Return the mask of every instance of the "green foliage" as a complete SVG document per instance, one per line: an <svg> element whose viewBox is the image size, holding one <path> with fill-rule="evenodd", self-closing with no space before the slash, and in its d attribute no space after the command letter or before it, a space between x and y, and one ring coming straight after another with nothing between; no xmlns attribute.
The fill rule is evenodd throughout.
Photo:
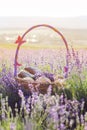
<svg viewBox="0 0 87 130"><path fill-rule="evenodd" d="M16 119L16 130L24 130L24 124L20 118L20 117Z"/></svg>
<svg viewBox="0 0 87 130"><path fill-rule="evenodd" d="M67 81L67 86L71 92L74 98L77 98L75 99L80 100L84 98L85 100L87 96L87 80L86 76L84 79L79 75L72 75L72 77L70 77Z"/></svg>
<svg viewBox="0 0 87 130"><path fill-rule="evenodd" d="M79 124L75 130L84 130L84 126L82 125L81 127Z"/></svg>
<svg viewBox="0 0 87 130"><path fill-rule="evenodd" d="M24 124L21 118L22 117L17 114L17 115L14 119L13 114L11 109L8 105L8 98L7 97L5 98L2 97L2 94L0 94L0 130L24 130Z"/></svg>

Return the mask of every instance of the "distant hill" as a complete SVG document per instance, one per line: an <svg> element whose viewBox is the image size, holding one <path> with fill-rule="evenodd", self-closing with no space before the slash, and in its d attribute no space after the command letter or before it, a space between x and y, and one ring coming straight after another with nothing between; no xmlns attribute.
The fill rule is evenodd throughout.
<svg viewBox="0 0 87 130"><path fill-rule="evenodd" d="M46 23L44 24L49 24L55 26L59 28L63 28L78 29L87 29L87 16L81 16L79 17L75 17L67 18L69 17L65 18L60 18L44 17L0 17L0 29L5 29L9 28L7 29L11 28L9 29L13 28L15 29L18 28L16 29L21 28L27 28L34 25L39 24Z"/></svg>

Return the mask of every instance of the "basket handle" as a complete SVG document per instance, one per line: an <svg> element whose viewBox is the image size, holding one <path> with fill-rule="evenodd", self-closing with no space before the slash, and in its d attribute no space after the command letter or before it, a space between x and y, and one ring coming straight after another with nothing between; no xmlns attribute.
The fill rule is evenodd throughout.
<svg viewBox="0 0 87 130"><path fill-rule="evenodd" d="M41 25L37 25L33 26L26 31L22 36L18 36L18 38L15 43L18 44L17 47L15 55L14 64L14 77L18 76L17 75L17 67L22 65L20 64L19 64L17 60L18 60L18 53L21 45L26 42L24 39L25 36L31 31L36 28L41 27L47 27L51 29L57 33L59 35L60 35L65 45L67 53L67 56L71 56L70 55L68 44L65 38L61 32L59 31L54 27L50 25L44 24L39 24ZM68 63L67 62L67 64L68 64Z"/></svg>

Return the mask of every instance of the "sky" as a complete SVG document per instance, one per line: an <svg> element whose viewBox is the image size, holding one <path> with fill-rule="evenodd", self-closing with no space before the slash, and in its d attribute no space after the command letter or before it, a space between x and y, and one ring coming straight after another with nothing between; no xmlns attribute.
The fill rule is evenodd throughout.
<svg viewBox="0 0 87 130"><path fill-rule="evenodd" d="M87 16L87 0L0 0L0 16L37 16L54 17L68 17L83 16Z"/></svg>

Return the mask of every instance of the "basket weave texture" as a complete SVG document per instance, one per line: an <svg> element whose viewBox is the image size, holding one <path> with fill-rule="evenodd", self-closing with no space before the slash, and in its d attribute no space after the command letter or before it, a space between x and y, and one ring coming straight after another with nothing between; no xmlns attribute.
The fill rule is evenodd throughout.
<svg viewBox="0 0 87 130"><path fill-rule="evenodd" d="M15 79L16 79L16 80L20 85L22 87L25 89L29 90L30 91L38 91L43 94L47 93L48 88L51 84L52 87L52 91L54 87L59 87L59 88L64 86L65 84L65 79L62 77L61 76L57 77L51 73L46 72L42 72L42 71L36 68L32 67L26 67L28 68L24 68L24 70L20 71Z"/></svg>

